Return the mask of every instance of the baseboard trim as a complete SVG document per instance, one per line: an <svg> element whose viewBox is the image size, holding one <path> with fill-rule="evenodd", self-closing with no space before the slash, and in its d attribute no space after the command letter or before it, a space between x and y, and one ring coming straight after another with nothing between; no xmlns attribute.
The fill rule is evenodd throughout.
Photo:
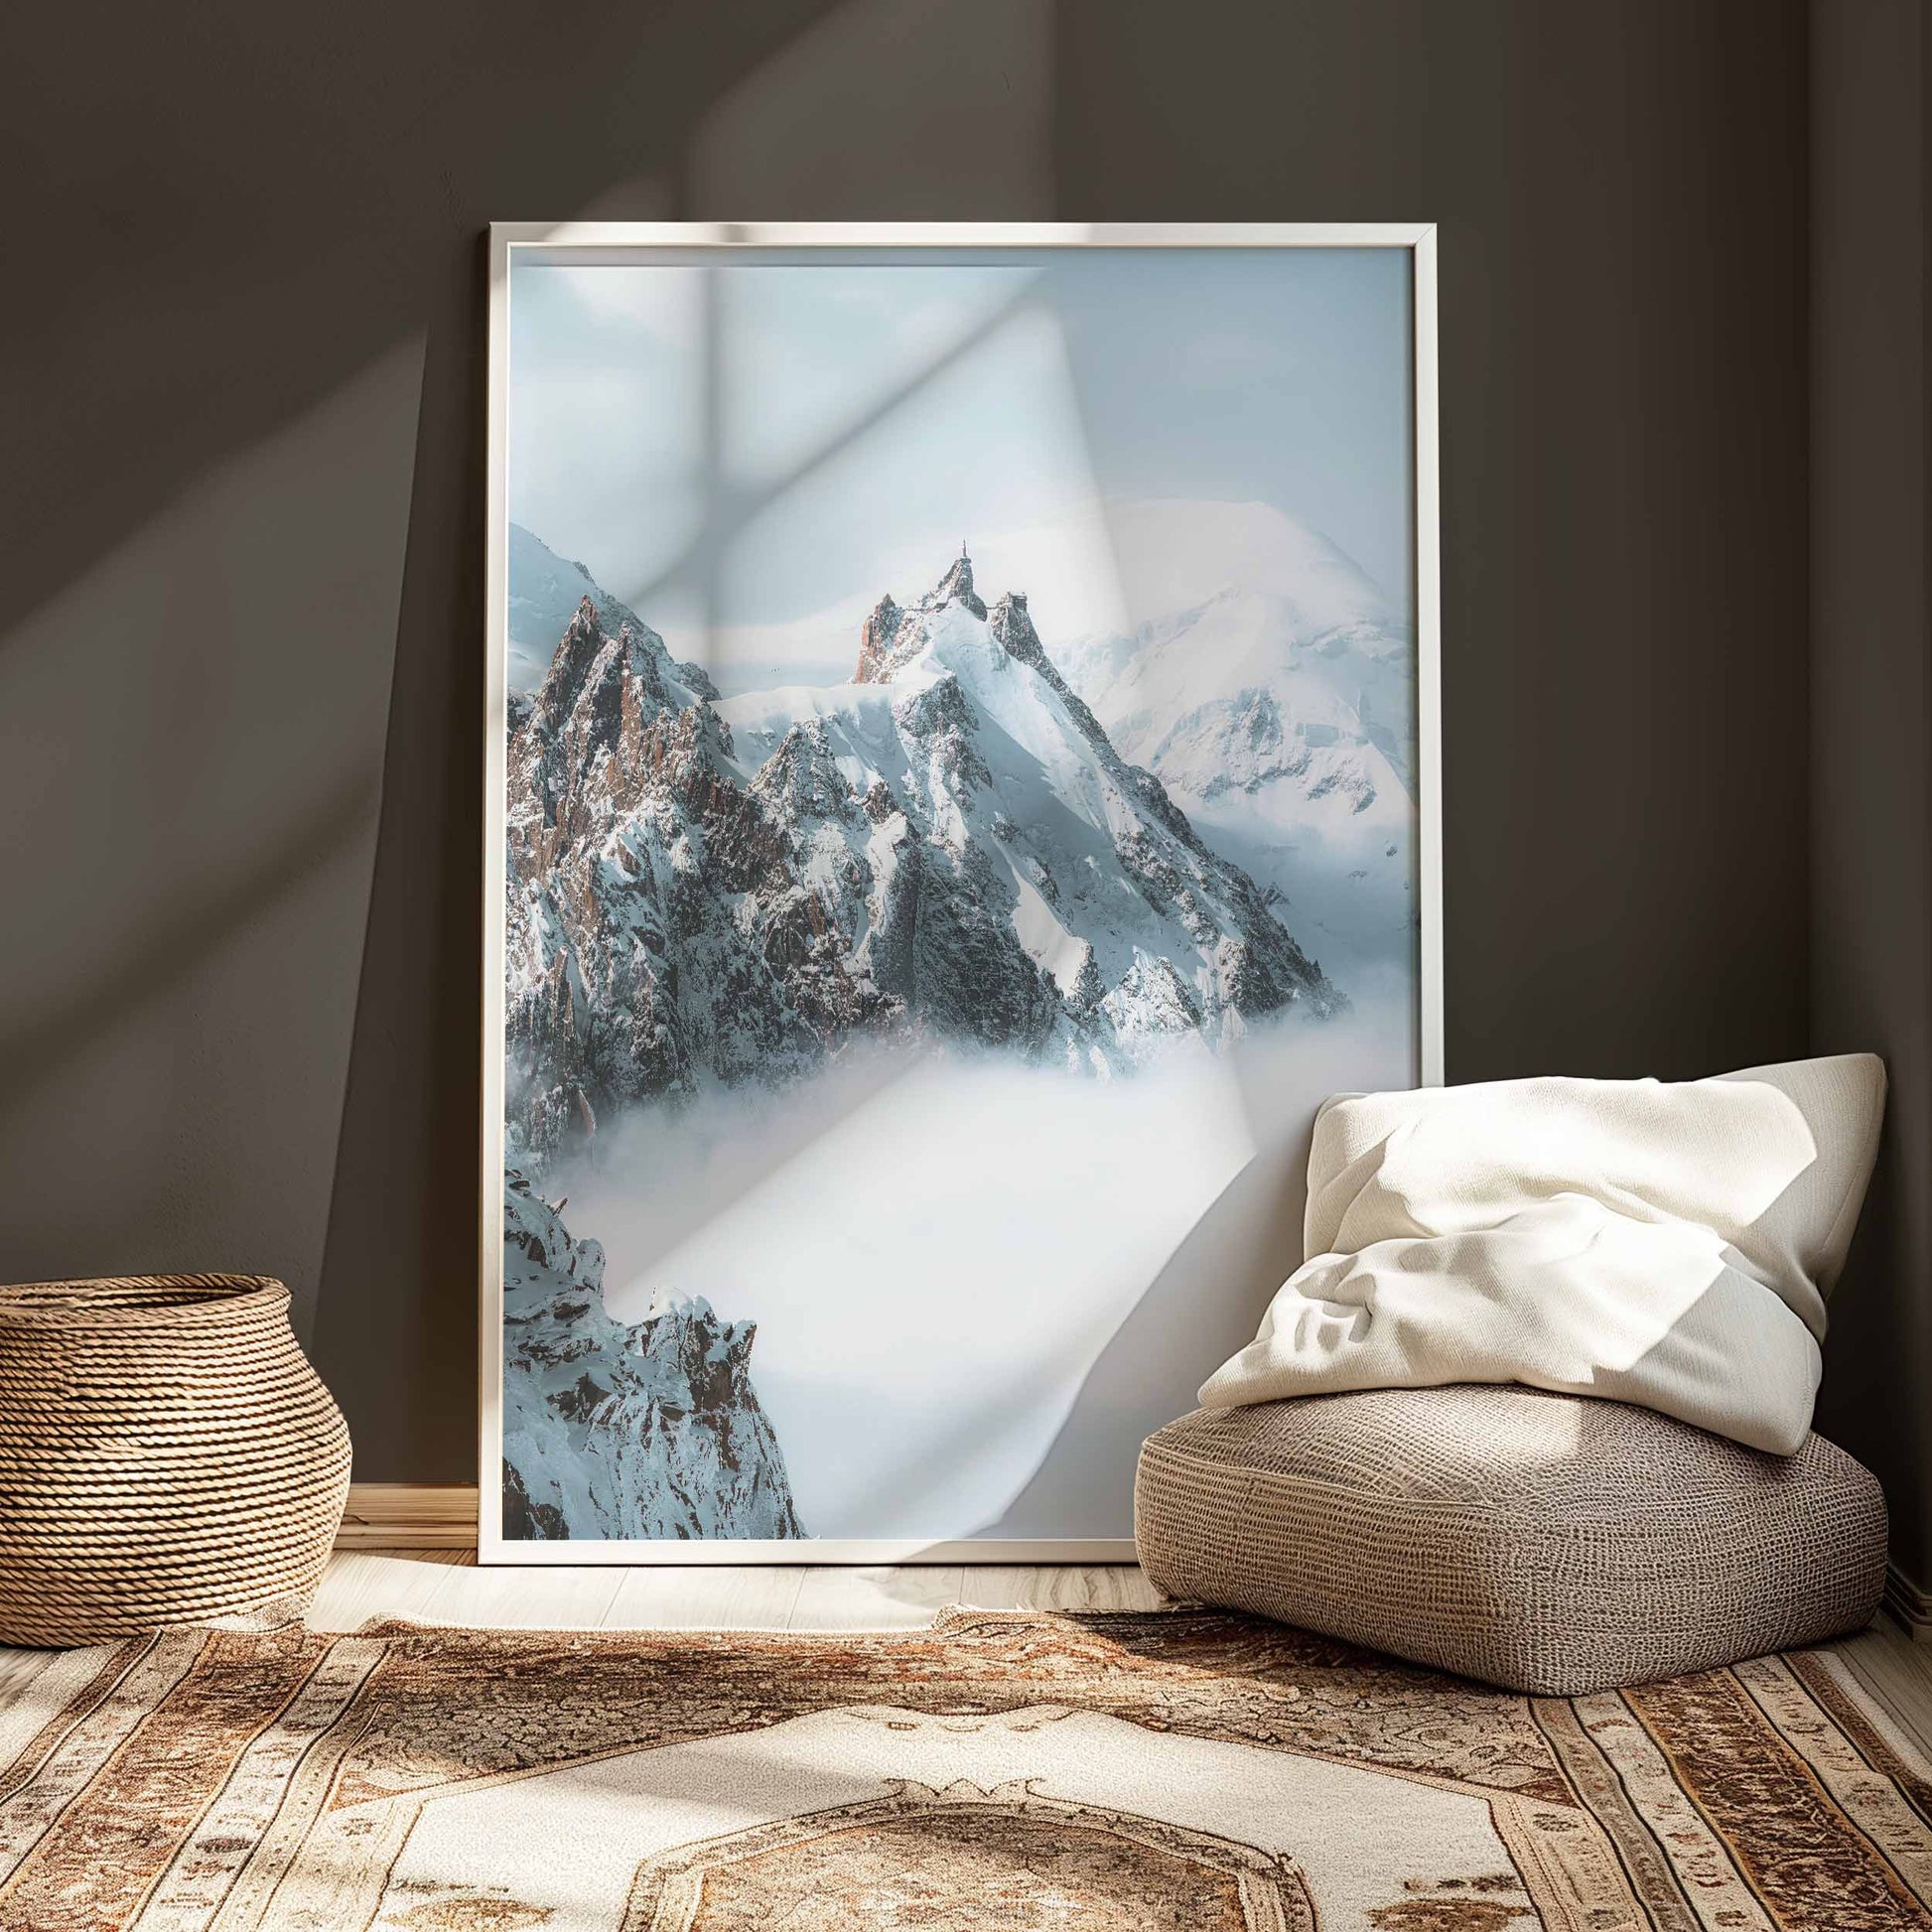
<svg viewBox="0 0 1932 1932"><path fill-rule="evenodd" d="M1895 1563L1888 1563L1884 1595L1884 1606L1915 1642L1932 1644L1932 1594L1903 1573Z"/></svg>
<svg viewBox="0 0 1932 1932"><path fill-rule="evenodd" d="M428 1485L351 1482L344 1518L336 1538L337 1550L475 1549L478 1538L479 1488L475 1485Z"/></svg>

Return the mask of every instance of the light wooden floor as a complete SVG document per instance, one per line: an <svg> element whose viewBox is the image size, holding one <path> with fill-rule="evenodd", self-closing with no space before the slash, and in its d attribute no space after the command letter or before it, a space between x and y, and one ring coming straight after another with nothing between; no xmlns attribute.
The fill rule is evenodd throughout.
<svg viewBox="0 0 1932 1932"><path fill-rule="evenodd" d="M310 1610L311 1628L346 1632L377 1616L479 1626L629 1629L732 1628L772 1630L914 1629L927 1625L942 1607L1112 1609L1156 1608L1163 1600L1136 1566L1006 1567L988 1566L679 1568L479 1568L467 1551L338 1552ZM1932 1644L1914 1642L1883 1614L1867 1630L1835 1646L1858 1678L1900 1726L1932 1754ZM30 1681L52 1652L0 1650L0 1704Z"/></svg>
<svg viewBox="0 0 1932 1932"><path fill-rule="evenodd" d="M499 1627L733 1628L776 1630L920 1628L945 1607L1123 1609L1158 1607L1163 1600L1136 1566L692 1567L478 1568L467 1550L388 1553L338 1552L309 1613L312 1628L346 1631L377 1615Z"/></svg>

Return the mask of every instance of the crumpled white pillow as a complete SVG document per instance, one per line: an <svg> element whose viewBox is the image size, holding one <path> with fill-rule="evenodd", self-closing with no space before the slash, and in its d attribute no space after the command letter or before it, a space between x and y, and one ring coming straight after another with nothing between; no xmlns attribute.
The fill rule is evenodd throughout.
<svg viewBox="0 0 1932 1932"><path fill-rule="evenodd" d="M1805 1441L1821 1371L1827 1298L1842 1268L1875 1157L1887 1083L1880 1059L1845 1054L1683 1083L1549 1078L1331 1098L1316 1117L1310 1165L1304 1264L1274 1297L1256 1338L1202 1385L1199 1401L1210 1409L1366 1388L1499 1381L1640 1404L1762 1449L1790 1454Z"/></svg>

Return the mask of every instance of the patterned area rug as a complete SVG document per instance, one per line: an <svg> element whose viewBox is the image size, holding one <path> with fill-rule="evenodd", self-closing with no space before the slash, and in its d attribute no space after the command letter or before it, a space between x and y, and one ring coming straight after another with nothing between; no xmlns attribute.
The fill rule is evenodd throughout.
<svg viewBox="0 0 1932 1932"><path fill-rule="evenodd" d="M916 1636L488 1632L379 1624L347 1637L184 1630L60 1659L0 1714L0 1922L12 1932L1757 1932L1932 1926L1932 1769L1828 1652L1800 1653L1613 1695L1539 1701L1495 1693L1272 1625L1196 1611L1079 1616L963 1612Z"/></svg>

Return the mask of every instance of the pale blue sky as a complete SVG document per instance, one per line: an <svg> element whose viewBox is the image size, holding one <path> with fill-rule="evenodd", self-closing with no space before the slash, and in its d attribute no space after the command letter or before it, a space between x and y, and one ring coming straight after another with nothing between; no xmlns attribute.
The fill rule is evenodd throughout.
<svg viewBox="0 0 1932 1932"><path fill-rule="evenodd" d="M1000 257L954 255L913 265L517 265L512 283L509 513L687 648L706 631L760 638L785 655L847 652L850 616L886 590L915 596L968 540L977 558L1025 572L1043 633L1156 615L1133 607L1131 559L1055 553L1053 533L1095 503L1149 498L1267 503L1327 536L1382 588L1397 619L1413 620L1410 268L1404 249L1066 250ZM707 501L731 540L706 556ZM717 344L716 388L707 390L707 337ZM981 569L984 591L1010 587Z"/></svg>

